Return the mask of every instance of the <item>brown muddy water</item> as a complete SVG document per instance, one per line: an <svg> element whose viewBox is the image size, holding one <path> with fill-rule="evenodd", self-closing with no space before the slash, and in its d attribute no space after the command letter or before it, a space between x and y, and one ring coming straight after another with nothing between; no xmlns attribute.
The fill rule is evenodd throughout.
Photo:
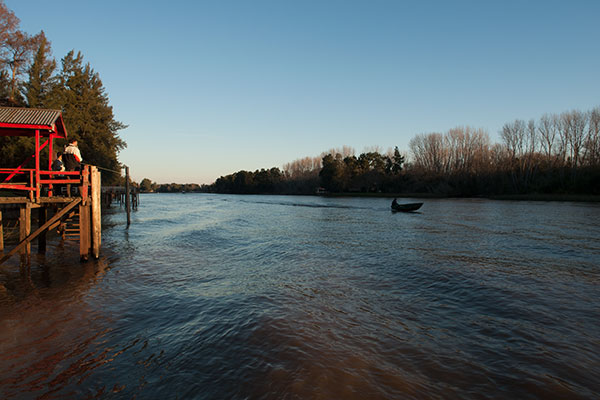
<svg viewBox="0 0 600 400"><path fill-rule="evenodd" d="M102 259L80 264L74 245L53 243L45 257L33 256L29 266L20 266L18 256L0 268L0 399L449 399L587 399L600 398L600 205L581 203L508 202L477 200L427 200L419 213L391 214L387 199L180 194L144 195L127 231L123 211L114 210L105 215Z"/></svg>

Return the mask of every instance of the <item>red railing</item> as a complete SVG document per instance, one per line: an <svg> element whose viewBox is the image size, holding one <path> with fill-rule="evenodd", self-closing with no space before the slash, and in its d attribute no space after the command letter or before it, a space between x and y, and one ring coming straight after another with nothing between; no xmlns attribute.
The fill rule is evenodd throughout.
<svg viewBox="0 0 600 400"><path fill-rule="evenodd" d="M80 192L83 197L87 196L87 188L89 185L89 165L84 165L81 171L45 171L33 169L17 168L0 168L0 190L5 189L27 191L31 200L40 198L44 188L48 188L48 197L53 197L53 186L59 184L71 185L80 187ZM13 178L24 175L28 176L27 182L12 182Z"/></svg>
<svg viewBox="0 0 600 400"><path fill-rule="evenodd" d="M5 175L7 175L0 184L0 189L9 189L30 191L34 190L33 186L33 182L35 170L33 169L18 169L0 168L0 179ZM29 187L26 182L17 182L9 183L14 176L29 175Z"/></svg>

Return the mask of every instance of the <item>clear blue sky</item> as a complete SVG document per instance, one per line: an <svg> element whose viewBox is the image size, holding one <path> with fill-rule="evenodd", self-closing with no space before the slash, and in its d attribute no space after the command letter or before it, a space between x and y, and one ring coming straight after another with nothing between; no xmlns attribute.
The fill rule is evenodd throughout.
<svg viewBox="0 0 600 400"><path fill-rule="evenodd" d="M242 170L277 167L298 158L317 155L330 148L348 145L360 152L370 146L407 148L411 138L420 133L441 132L463 124L487 129L494 142L502 125L515 119L538 119L543 113L558 113L573 109L588 110L600 104L600 1L440 1L328 0L167 1L113 0L93 1L71 0L4 0L20 19L22 29L32 34L44 29L58 61L71 49L79 50L103 80L117 119L130 126L120 134L129 145L120 156L138 182L145 177L160 183L210 183L220 176Z"/></svg>

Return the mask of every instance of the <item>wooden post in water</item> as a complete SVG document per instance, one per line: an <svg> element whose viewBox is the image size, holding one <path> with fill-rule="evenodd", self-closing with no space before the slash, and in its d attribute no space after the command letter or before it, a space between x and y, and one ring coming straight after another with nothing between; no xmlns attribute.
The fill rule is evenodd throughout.
<svg viewBox="0 0 600 400"><path fill-rule="evenodd" d="M91 166L91 193L92 235L92 253L95 259L99 258L101 242L101 174L97 167Z"/></svg>
<svg viewBox="0 0 600 400"><path fill-rule="evenodd" d="M8 259L17 252L21 252L23 261L25 255L28 257L24 252L32 240L36 238L52 226L60 222L62 217L82 202L80 198L77 198L71 202L44 224L37 229L34 233L30 233L27 237L21 238L20 243L6 254L0 258L0 264L4 263ZM32 208L25 206L22 206L20 222L26 222L27 218L27 210ZM27 224L23 223L20 227L23 228L21 234L26 230Z"/></svg>
<svg viewBox="0 0 600 400"><path fill-rule="evenodd" d="M23 205L20 208L19 229L20 227L20 241L21 241L28 237L31 232L31 204L32 203L28 202ZM23 255L29 255L31 252L31 247L29 242L22 248L21 253Z"/></svg>
<svg viewBox="0 0 600 400"><path fill-rule="evenodd" d="M82 261L87 261L89 256L91 240L90 223L90 205L81 203L79 206L79 223L80 245L80 257Z"/></svg>
<svg viewBox="0 0 600 400"><path fill-rule="evenodd" d="M4 242L3 234L2 215L2 211L0 211L0 254L2 254L4 250Z"/></svg>
<svg viewBox="0 0 600 400"><path fill-rule="evenodd" d="M47 221L47 206L41 206L38 210L38 228L43 226ZM38 254L44 254L46 251L46 231L43 231L38 237Z"/></svg>
<svg viewBox="0 0 600 400"><path fill-rule="evenodd" d="M129 176L129 167L125 165L125 203L127 218L127 227L129 227L130 223L130 197Z"/></svg>

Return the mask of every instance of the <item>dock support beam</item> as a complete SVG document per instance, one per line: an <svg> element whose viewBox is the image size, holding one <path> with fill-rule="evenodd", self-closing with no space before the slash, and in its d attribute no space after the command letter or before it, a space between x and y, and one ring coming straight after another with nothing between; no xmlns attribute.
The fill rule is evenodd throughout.
<svg viewBox="0 0 600 400"><path fill-rule="evenodd" d="M94 258L98 259L100 254L101 238L101 174L97 167L91 167L91 208L92 250L92 254Z"/></svg>
<svg viewBox="0 0 600 400"><path fill-rule="evenodd" d="M20 207L19 229L20 227L20 241L24 240L28 237L31 232L31 205L29 202ZM22 255L29 255L31 252L31 247L30 242L26 242L28 243L22 247L21 252Z"/></svg>
<svg viewBox="0 0 600 400"><path fill-rule="evenodd" d="M0 254L2 254L4 250L4 239L3 232L2 215L2 211L0 211Z"/></svg>
<svg viewBox="0 0 600 400"><path fill-rule="evenodd" d="M60 221L60 220L65 214L71 210L81 202L81 199L78 198L66 206L42 226L38 228L35 232L22 239L19 244L8 253L0 258L0 264L4 263L7 260L13 255L27 247L31 241L37 237L41 233L48 229L51 226ZM26 216L27 212L22 210L27 209L31 210L29 206L25 206L21 208L21 214Z"/></svg>
<svg viewBox="0 0 600 400"><path fill-rule="evenodd" d="M125 203L127 218L127 227L131 226L130 225L130 214L131 210L130 201L130 196L129 175L129 167L125 165Z"/></svg>
<svg viewBox="0 0 600 400"><path fill-rule="evenodd" d="M47 206L41 206L38 210L38 228L42 226L47 222L48 212ZM46 250L46 235L47 231L43 231L38 237L37 242L38 240L38 254L45 254Z"/></svg>
<svg viewBox="0 0 600 400"><path fill-rule="evenodd" d="M90 204L79 204L79 209L80 251L80 256L82 261L87 261L89 256L91 244L90 219Z"/></svg>

